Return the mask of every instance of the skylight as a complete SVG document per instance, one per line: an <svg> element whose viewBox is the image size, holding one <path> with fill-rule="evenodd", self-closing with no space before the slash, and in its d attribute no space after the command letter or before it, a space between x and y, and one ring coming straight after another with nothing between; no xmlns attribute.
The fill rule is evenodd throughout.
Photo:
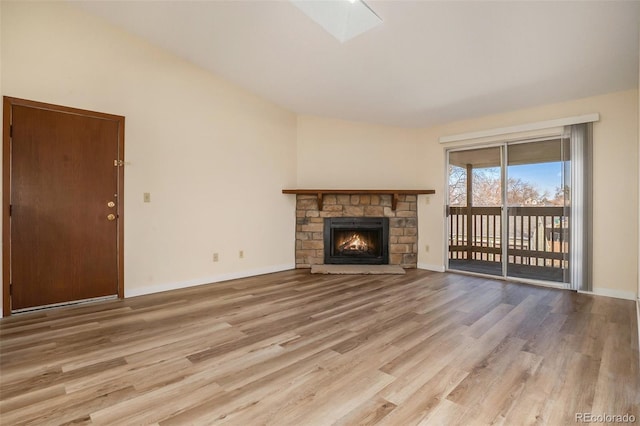
<svg viewBox="0 0 640 426"><path fill-rule="evenodd" d="M342 43L351 39L369 30L383 22L379 16L361 0L289 0L299 9Z"/></svg>

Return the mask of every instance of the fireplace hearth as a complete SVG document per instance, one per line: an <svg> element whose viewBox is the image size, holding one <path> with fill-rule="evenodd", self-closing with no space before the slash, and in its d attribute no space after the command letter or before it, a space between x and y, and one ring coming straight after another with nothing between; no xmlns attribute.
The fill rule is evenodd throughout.
<svg viewBox="0 0 640 426"><path fill-rule="evenodd" d="M389 264L389 219L385 217L342 217L338 218L324 218L324 264Z"/></svg>

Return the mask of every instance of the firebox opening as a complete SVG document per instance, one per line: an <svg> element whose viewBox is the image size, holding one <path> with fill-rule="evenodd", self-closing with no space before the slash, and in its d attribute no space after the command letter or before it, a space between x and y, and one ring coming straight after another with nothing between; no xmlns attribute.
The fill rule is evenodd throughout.
<svg viewBox="0 0 640 426"><path fill-rule="evenodd" d="M378 255L378 248L380 245L380 236L378 231L364 231L355 229L357 230L345 230L335 231L334 236L334 251L345 256L358 256L365 255L374 256Z"/></svg>
<svg viewBox="0 0 640 426"><path fill-rule="evenodd" d="M324 231L325 247L325 264L388 264L388 218L326 218Z"/></svg>

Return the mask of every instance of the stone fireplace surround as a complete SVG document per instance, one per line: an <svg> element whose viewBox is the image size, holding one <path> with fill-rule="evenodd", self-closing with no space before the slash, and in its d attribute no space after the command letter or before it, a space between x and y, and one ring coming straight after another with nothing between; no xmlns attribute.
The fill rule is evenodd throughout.
<svg viewBox="0 0 640 426"><path fill-rule="evenodd" d="M406 268L416 268L418 247L417 234L417 195L407 194L334 194L327 193L320 198L316 195L297 193L296 198L296 246L295 260L296 268L309 268L313 265L319 265L324 264L324 218L331 217L389 217L389 265L397 265ZM321 199L322 209L317 208ZM392 209L394 203L396 208Z"/></svg>

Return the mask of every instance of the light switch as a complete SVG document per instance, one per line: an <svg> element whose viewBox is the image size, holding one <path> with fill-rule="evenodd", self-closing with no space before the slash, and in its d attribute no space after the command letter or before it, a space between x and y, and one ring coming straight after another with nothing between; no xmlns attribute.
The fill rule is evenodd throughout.
<svg viewBox="0 0 640 426"><path fill-rule="evenodd" d="M144 203L150 203L151 201L151 194L149 192L145 192L143 195L143 199Z"/></svg>

